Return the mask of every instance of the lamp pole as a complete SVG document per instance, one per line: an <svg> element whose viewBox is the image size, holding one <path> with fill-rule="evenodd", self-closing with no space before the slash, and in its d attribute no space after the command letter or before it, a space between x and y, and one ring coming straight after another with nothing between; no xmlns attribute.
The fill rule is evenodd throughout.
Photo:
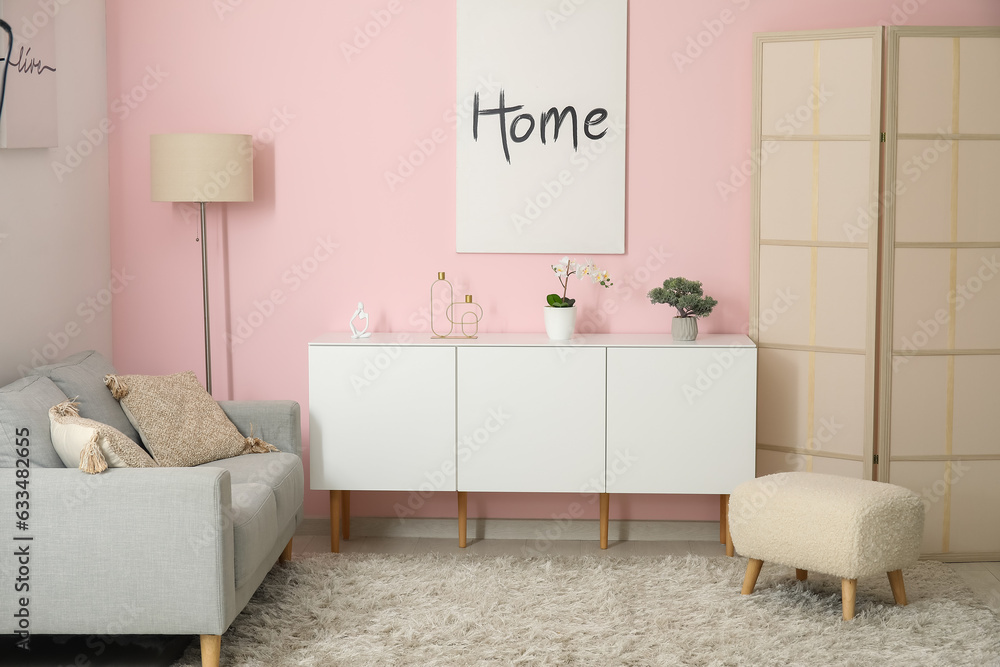
<svg viewBox="0 0 1000 667"><path fill-rule="evenodd" d="M202 261L203 279L204 329L205 327L205 353L206 375L206 390L211 396L212 392L211 361L210 335L209 297L208 282L206 236L206 202L199 202L200 208L200 237Z"/></svg>

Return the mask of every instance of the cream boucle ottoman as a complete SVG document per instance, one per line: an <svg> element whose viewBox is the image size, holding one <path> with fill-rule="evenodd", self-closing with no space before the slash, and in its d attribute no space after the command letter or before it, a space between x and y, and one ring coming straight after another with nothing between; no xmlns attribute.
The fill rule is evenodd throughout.
<svg viewBox="0 0 1000 667"><path fill-rule="evenodd" d="M843 619L853 619L857 578L886 572L897 604L906 605L906 599L901 570L917 561L923 532L924 508L920 497L905 488L889 484L807 472L791 472L770 475L744 483L732 492L729 503L729 525L734 548L749 559L742 592L745 596L753 592L763 562L768 561L796 568L797 579L805 581L809 569L842 578Z"/></svg>

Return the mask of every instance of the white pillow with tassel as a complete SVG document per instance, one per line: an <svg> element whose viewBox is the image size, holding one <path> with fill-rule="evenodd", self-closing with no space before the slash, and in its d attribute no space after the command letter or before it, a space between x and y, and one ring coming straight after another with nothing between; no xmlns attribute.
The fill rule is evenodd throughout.
<svg viewBox="0 0 1000 667"><path fill-rule="evenodd" d="M66 467L77 467L84 472L95 475L109 468L134 468L157 467L152 458L133 441L118 430L100 422L80 417L77 402L65 401L49 409L50 430L53 446Z"/></svg>

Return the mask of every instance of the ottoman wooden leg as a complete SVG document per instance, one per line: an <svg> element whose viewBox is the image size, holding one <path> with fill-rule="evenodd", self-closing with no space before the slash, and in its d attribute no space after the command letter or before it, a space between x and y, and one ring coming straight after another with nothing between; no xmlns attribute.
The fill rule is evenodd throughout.
<svg viewBox="0 0 1000 667"><path fill-rule="evenodd" d="M763 564L762 560L749 558L741 593L743 595L748 595L752 593L754 589Z"/></svg>
<svg viewBox="0 0 1000 667"><path fill-rule="evenodd" d="M891 588L896 604L903 606L907 605L906 597L902 573L901 570L896 570L887 573Z"/></svg>
<svg viewBox="0 0 1000 667"><path fill-rule="evenodd" d="M796 568L796 579L799 581L806 581L808 576L808 571L803 569Z"/></svg>
<svg viewBox="0 0 1000 667"><path fill-rule="evenodd" d="M857 579L842 579L842 607L844 620L852 620L855 615L855 607L857 584Z"/></svg>

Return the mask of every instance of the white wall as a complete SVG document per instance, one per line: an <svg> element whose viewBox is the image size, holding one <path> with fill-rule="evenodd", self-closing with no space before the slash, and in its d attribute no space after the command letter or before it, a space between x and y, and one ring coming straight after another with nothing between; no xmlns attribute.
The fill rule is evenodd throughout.
<svg viewBox="0 0 1000 667"><path fill-rule="evenodd" d="M111 315L107 289L111 279L107 140L99 128L107 115L105 0L83 0L69 3L39 2L39 9L56 8L59 148L0 150L0 386L22 376L26 369L86 349L96 349L111 358ZM70 147L80 153L89 152L78 160L71 158ZM53 164L77 165L67 171Z"/></svg>

